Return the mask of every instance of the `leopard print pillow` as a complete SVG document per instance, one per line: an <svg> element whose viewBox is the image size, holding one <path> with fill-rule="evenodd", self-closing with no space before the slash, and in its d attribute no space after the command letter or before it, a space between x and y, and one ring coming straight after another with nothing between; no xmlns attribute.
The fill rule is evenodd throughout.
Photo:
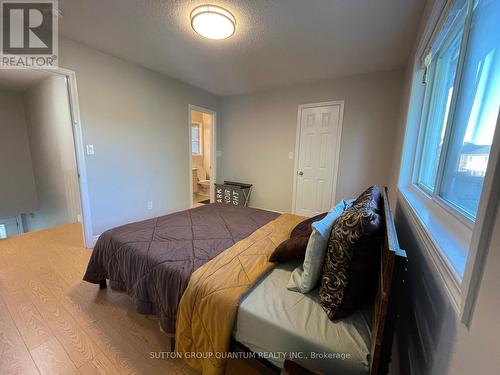
<svg viewBox="0 0 500 375"><path fill-rule="evenodd" d="M379 257L381 225L381 218L379 214L380 190L376 185L368 189L358 197L351 207L347 208L335 222L332 229L324 265L319 295L321 305L331 320L337 319L346 316L351 313L363 303L370 293L378 270L377 264Z"/></svg>

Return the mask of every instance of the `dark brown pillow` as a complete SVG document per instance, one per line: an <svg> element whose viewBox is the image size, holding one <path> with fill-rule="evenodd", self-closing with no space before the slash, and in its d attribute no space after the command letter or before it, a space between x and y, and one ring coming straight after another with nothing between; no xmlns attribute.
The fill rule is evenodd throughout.
<svg viewBox="0 0 500 375"><path fill-rule="evenodd" d="M292 230L290 238L284 241L279 245L276 248L270 257L269 261L276 263L284 262L296 259L304 259L309 238L312 232L312 228L311 226L313 222L323 219L328 213L323 213L307 219L301 222Z"/></svg>
<svg viewBox="0 0 500 375"><path fill-rule="evenodd" d="M372 186L360 195L352 205L346 209L333 225L324 264L320 290L320 303L331 320L342 318L350 314L360 307L372 294L376 286L381 244L382 219L379 206L381 201L380 190L378 186Z"/></svg>
<svg viewBox="0 0 500 375"><path fill-rule="evenodd" d="M284 241L280 245L279 244L271 255L269 261L276 263L285 262L296 259L304 259L307 246L309 239L310 235L303 235L299 236L292 237Z"/></svg>
<svg viewBox="0 0 500 375"><path fill-rule="evenodd" d="M323 213L307 219L301 222L293 229L291 233L291 237L300 236L305 235L310 236L312 232L312 226L311 228L312 223L323 219L327 214L327 212L326 212L324 213Z"/></svg>

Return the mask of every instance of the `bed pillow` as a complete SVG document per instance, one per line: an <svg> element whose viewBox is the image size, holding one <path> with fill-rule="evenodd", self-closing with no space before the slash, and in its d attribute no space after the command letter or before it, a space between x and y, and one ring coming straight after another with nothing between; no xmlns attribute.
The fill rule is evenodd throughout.
<svg viewBox="0 0 500 375"><path fill-rule="evenodd" d="M360 307L370 296L376 286L380 252L382 225L382 217L379 213L379 205L381 200L380 189L374 185L361 194L352 205L345 210L335 222L332 228L325 259L319 295L321 305L331 320L342 318L348 315Z"/></svg>
<svg viewBox="0 0 500 375"><path fill-rule="evenodd" d="M279 244L271 255L269 260L270 262L279 263L297 259L304 260L306 249L312 230L311 224L315 221L323 219L328 213L323 213L307 219L299 223L292 231L290 239L285 240L280 245Z"/></svg>
<svg viewBox="0 0 500 375"><path fill-rule="evenodd" d="M276 248L269 258L269 262L279 263L286 262L291 260L300 259L304 259L305 254L307 246L309 239L310 235L302 235L298 236L292 237L284 241L279 245Z"/></svg>
<svg viewBox="0 0 500 375"><path fill-rule="evenodd" d="M301 236L305 235L310 236L312 232L312 226L311 228L312 223L323 219L327 214L327 212L326 212L307 219L301 222L293 229L291 233L291 237Z"/></svg>
<svg viewBox="0 0 500 375"><path fill-rule="evenodd" d="M332 216L327 220L320 220L315 222L313 226L323 237L329 238L330 234L333 224L334 220L340 216L345 209L353 204L355 200L351 199L349 200L342 200L333 208L329 211L328 215Z"/></svg>
<svg viewBox="0 0 500 375"><path fill-rule="evenodd" d="M287 287L290 290L302 293L308 293L314 288L320 279L324 259L329 237L329 233L335 220L340 216L346 206L346 201L340 201L322 220L317 221L312 224L313 229L306 248L303 265L296 268L291 275Z"/></svg>

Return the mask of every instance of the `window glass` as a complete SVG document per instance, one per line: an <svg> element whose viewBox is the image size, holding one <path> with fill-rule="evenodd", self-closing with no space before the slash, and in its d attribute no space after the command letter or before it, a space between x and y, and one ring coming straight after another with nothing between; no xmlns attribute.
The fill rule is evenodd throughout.
<svg viewBox="0 0 500 375"><path fill-rule="evenodd" d="M460 52L460 47L463 34L463 18L462 16L448 32L441 46L432 60L429 70L429 74L428 89L430 94L427 99L428 103L427 117L423 142L418 180L418 184L430 191L434 190L445 130L448 119Z"/></svg>
<svg viewBox="0 0 500 375"><path fill-rule="evenodd" d="M460 88L447 151L440 191L440 196L473 218L476 215L499 110L500 96L500 0L482 0L477 3L472 16L471 26L464 63Z"/></svg>
<svg viewBox="0 0 500 375"><path fill-rule="evenodd" d="M193 124L192 127L192 154L199 154L201 153L200 144L200 126L197 124Z"/></svg>

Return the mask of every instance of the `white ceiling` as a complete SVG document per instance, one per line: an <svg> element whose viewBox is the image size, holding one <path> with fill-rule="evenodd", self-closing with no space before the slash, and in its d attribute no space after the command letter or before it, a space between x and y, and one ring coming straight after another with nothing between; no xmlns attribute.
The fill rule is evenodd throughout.
<svg viewBox="0 0 500 375"><path fill-rule="evenodd" d="M23 91L31 87L40 81L44 79L50 75L50 73L25 69L0 69L0 89L15 91Z"/></svg>
<svg viewBox="0 0 500 375"><path fill-rule="evenodd" d="M411 50L420 15L426 0L235 0L229 1L169 0L58 0L64 17L59 21L61 35L181 80L219 95L228 95L308 81L403 67ZM235 15L237 22L236 32L231 38L221 41L212 41L199 36L191 29L189 15L193 8L206 2L223 6Z"/></svg>

